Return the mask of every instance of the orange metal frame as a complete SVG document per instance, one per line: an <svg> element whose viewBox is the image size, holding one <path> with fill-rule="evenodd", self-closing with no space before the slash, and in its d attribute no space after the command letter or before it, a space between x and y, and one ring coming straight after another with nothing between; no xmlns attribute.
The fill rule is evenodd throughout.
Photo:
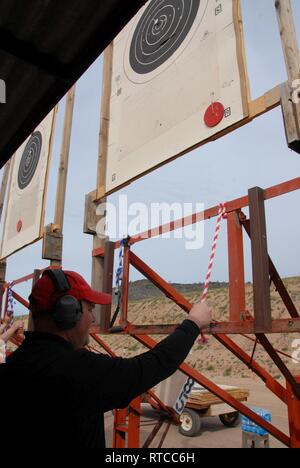
<svg viewBox="0 0 300 468"><path fill-rule="evenodd" d="M235 409L251 419L288 447L300 449L300 377L293 376L267 338L266 333L294 333L300 331L300 319L299 314L274 265L267 251L264 209L264 201L300 189L300 177L263 191L257 188L250 190L248 195L227 203L227 225L228 243L230 318L229 322L215 323L205 332L212 335L256 374L262 379L268 389L287 405L290 433L286 435L273 425L265 421L245 405L238 401L199 372L184 363L180 367L181 371ZM176 325L137 326L128 321L128 297L130 265L137 269L166 295L187 313L193 306L183 296L131 251L130 247L136 243L205 219L216 217L218 213L218 206L171 223L130 238L124 252L124 265L122 291L122 304L119 325L113 329L94 327L91 331L91 335L110 355L114 354L98 335L116 332L130 335L151 350L157 342L151 338L149 334L167 334L173 331ZM136 399L130 406L128 416L125 410L116 410L113 447L140 447L140 399ZM231 339L226 334L253 334L274 362L286 380L286 388L273 378L269 373ZM254 273L253 282L254 292L259 292L256 298L254 294L254 318L245 309L245 297L243 229L251 239ZM272 281L292 318L285 320L272 320L269 299L270 292L269 287ZM169 420L160 445L166 436L170 421L178 423L174 415L152 392L148 392L153 406L157 405L169 414ZM146 442L146 447L150 444L164 421L159 421ZM28 302L13 291L13 297L28 308ZM105 249L93 250L93 256L105 256ZM249 206L250 210L250 220L242 213L242 209ZM13 285L32 278L33 274L14 281ZM112 248L118 248L121 243L115 242ZM110 315L105 322L110 323ZM7 289L8 283L3 288Z"/></svg>
<svg viewBox="0 0 300 468"><path fill-rule="evenodd" d="M264 381L268 389L287 405L290 427L290 436L285 435L273 425L265 421L246 406L235 399L200 373L185 364L180 365L180 370L227 403L233 408L251 419L288 447L300 447L300 423L298 415L300 411L300 378L292 374L266 336L271 333L298 333L300 329L300 316L267 251L264 201L295 191L300 189L300 177L264 190L257 188L249 190L249 195L226 203L228 247L229 277L229 322L215 323L205 332L212 335ZM117 332L130 335L145 346L151 349L157 343L148 335L159 334L170 334L177 325L134 325L128 321L128 304L129 272L130 266L134 267L162 291L170 299L188 313L192 306L183 296L131 251L130 247L136 243L191 224L216 217L218 213L218 206L209 209L186 218L180 219L132 237L124 249L122 297L122 303L119 326L112 329L94 328L94 332L105 334ZM227 334L253 334L286 379L286 389L249 355L236 344ZM254 303L254 317L245 308L245 293L243 231L250 237L252 248ZM271 320L270 285L272 281L291 317L291 319ZM105 249L95 249L92 256L105 256ZM245 216L241 209L250 206L250 220ZM128 438L128 447L138 447L138 437L133 444ZM120 242L115 242L114 248L120 247ZM118 442L115 438L115 447L119 447ZM110 322L109 317L106 323Z"/></svg>

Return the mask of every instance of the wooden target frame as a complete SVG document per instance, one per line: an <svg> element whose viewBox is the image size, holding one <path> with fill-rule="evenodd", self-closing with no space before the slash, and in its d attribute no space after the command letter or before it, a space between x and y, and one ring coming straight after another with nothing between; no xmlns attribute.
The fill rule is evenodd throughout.
<svg viewBox="0 0 300 468"><path fill-rule="evenodd" d="M275 2L281 35L281 39L288 77L288 82L281 83L254 100L251 99L250 86L247 71L240 0L231 0L233 7L237 39L237 54L242 84L242 96L245 115L243 119L228 127L223 129L216 128L213 134L177 154L171 155L163 161L135 175L123 182L112 187L108 177L112 177L111 170L111 160L110 156L111 146L110 136L112 119L111 104L111 97L115 91L113 79L114 55L115 42L110 44L106 50L104 56L103 85L101 112L101 121L98 162L97 189L90 195L94 202L102 200L108 195L138 179L190 151L224 136L229 133L250 122L254 119L268 112L281 105L282 109L288 146L293 150L300 153L300 106L293 102L292 98L295 94L294 80L300 80L300 62L296 34L292 16L290 0L281 0ZM224 2L217 0L216 5Z"/></svg>
<svg viewBox="0 0 300 468"><path fill-rule="evenodd" d="M44 229L44 222L45 206L49 172L57 110L56 106L17 151L14 157L11 172L5 219L3 226L3 233L1 247L1 261L14 253L35 242L42 238Z"/></svg>
<svg viewBox="0 0 300 468"><path fill-rule="evenodd" d="M101 132L105 139L104 146L101 151L106 161L104 184L98 185L97 199L104 197L159 167L233 129L236 125L239 126L250 117L250 96L244 46L243 27L239 0L203 0L199 2L198 16L177 49L166 61L153 70L144 74L130 71L132 48L137 41L135 36L144 17L152 4L161 3L154 0L147 3L110 46L105 54L103 95L102 102L107 111L105 122L102 121ZM171 122L173 114L178 106L159 117L159 101L152 103L151 96L159 84L166 83L173 74L176 78L174 88L169 91L165 87L161 94L166 101L163 107L170 107L179 88L186 88L181 102L181 108L187 100L186 108L179 110L175 120ZM208 75L199 73L198 64L192 69L197 58L206 50L205 66L210 67ZM192 93L188 89L191 84L185 76L185 59L194 73ZM208 92L201 90L207 87L212 71L215 71L213 79L214 83ZM146 110L141 113L147 101L150 115L145 118ZM215 58L211 58L209 46L215 47ZM148 142L148 128L153 133L153 140ZM137 105L137 115L132 111L138 99L142 100ZM200 74L203 86L197 89ZM139 136L145 128L145 133L139 141ZM153 25L155 15L149 19ZM160 126L161 130L156 131L155 126ZM210 33L205 26L215 31ZM137 128L142 118L141 129ZM127 106L127 101L131 101L131 105ZM179 71L176 76L176 66ZM190 118L185 119L185 113ZM224 61L223 54L227 57Z"/></svg>

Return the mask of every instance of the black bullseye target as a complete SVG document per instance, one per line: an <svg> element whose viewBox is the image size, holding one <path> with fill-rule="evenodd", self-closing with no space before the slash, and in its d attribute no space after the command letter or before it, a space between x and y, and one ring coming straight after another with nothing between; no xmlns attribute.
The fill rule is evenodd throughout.
<svg viewBox="0 0 300 468"><path fill-rule="evenodd" d="M178 49L182 44L193 26L199 10L201 0L152 0L144 12L138 23L134 33L130 47L129 56L130 65L134 72L141 75L152 72L166 62Z"/></svg>
<svg viewBox="0 0 300 468"><path fill-rule="evenodd" d="M40 132L36 130L31 136L27 143L22 155L20 162L18 174L18 185L21 190L25 189L29 185L35 174L40 157L42 145L42 136Z"/></svg>

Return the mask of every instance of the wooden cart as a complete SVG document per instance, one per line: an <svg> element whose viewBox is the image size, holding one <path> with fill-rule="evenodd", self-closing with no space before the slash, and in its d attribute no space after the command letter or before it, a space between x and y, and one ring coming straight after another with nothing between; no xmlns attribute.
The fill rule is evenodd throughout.
<svg viewBox="0 0 300 468"><path fill-rule="evenodd" d="M201 418L206 417L213 417L218 416L225 427L235 427L239 425L241 420L240 414L232 409L229 405L225 403L216 396L197 384L195 384L182 413L180 417L181 422L181 426L179 426L179 431L182 435L190 437L197 436L200 432L202 423ZM247 401L249 394L249 390L231 386L221 385L220 387L228 392L233 397L242 402Z"/></svg>

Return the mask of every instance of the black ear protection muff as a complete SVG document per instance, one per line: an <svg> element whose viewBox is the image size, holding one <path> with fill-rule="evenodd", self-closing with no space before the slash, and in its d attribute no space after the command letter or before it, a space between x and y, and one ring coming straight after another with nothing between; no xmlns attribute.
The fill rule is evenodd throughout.
<svg viewBox="0 0 300 468"><path fill-rule="evenodd" d="M65 331L72 329L80 319L82 315L82 307L80 301L76 298L70 295L64 295L57 300L54 305L51 312L54 321L58 328ZM63 293L71 289L69 282L66 276L63 271L58 269L56 270L48 270L44 271L43 275L48 275L51 279L55 286L55 291Z"/></svg>

